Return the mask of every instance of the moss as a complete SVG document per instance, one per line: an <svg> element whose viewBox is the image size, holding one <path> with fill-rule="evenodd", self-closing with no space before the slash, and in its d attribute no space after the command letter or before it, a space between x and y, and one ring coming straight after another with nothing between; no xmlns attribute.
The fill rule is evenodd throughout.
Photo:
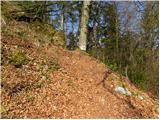
<svg viewBox="0 0 160 120"><path fill-rule="evenodd" d="M0 113L6 113L8 111L7 107L6 107L3 105L1 105L0 108Z"/></svg>

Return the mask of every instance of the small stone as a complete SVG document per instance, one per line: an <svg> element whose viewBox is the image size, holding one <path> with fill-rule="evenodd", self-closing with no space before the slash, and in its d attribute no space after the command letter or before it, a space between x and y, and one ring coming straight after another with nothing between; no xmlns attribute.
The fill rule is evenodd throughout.
<svg viewBox="0 0 160 120"><path fill-rule="evenodd" d="M23 68L29 68L29 66L27 65L23 65Z"/></svg>
<svg viewBox="0 0 160 120"><path fill-rule="evenodd" d="M40 70L40 65L37 65L36 68L38 70Z"/></svg>
<svg viewBox="0 0 160 120"><path fill-rule="evenodd" d="M115 91L121 93L121 94L131 96L132 95L130 91L126 88L124 88L119 86L115 88Z"/></svg>
<svg viewBox="0 0 160 120"><path fill-rule="evenodd" d="M133 94L126 88L126 94L130 96Z"/></svg>
<svg viewBox="0 0 160 120"><path fill-rule="evenodd" d="M46 80L48 78L46 76L42 76L42 80Z"/></svg>
<svg viewBox="0 0 160 120"><path fill-rule="evenodd" d="M44 68L46 70L48 70L48 66L46 64Z"/></svg>
<svg viewBox="0 0 160 120"><path fill-rule="evenodd" d="M15 48L17 49L18 47L16 44Z"/></svg>
<svg viewBox="0 0 160 120"><path fill-rule="evenodd" d="M121 93L122 94L126 94L126 92L124 88L122 87L117 87L116 86L115 91Z"/></svg>
<svg viewBox="0 0 160 120"><path fill-rule="evenodd" d="M140 95L137 97L142 100L144 99L144 97Z"/></svg>

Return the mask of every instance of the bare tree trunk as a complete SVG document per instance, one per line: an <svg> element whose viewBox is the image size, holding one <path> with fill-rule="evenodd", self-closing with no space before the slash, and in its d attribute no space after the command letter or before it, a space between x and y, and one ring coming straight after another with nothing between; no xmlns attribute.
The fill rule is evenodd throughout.
<svg viewBox="0 0 160 120"><path fill-rule="evenodd" d="M116 51L117 51L117 54L119 53L119 41L118 41L118 20L117 19L118 19L116 14L116 23L115 23L116 24ZM117 14L117 13L116 13Z"/></svg>
<svg viewBox="0 0 160 120"><path fill-rule="evenodd" d="M81 14L80 12L79 18L79 22L78 33L78 38L80 35L81 23ZM82 12L82 11L81 10L81 12Z"/></svg>
<svg viewBox="0 0 160 120"><path fill-rule="evenodd" d="M80 23L81 27L80 32L79 44L78 44L80 49L86 51L87 36L87 31L88 33L87 29L87 25L89 17L89 9L90 1L88 0L89 1L84 1L83 4L82 12L81 19L81 25Z"/></svg>
<svg viewBox="0 0 160 120"><path fill-rule="evenodd" d="M64 28L64 6L62 4L61 16L60 14L61 18L60 24L60 28L63 32Z"/></svg>
<svg viewBox="0 0 160 120"><path fill-rule="evenodd" d="M63 32L64 29L64 17L63 13L61 13L61 17L60 28Z"/></svg>
<svg viewBox="0 0 160 120"><path fill-rule="evenodd" d="M93 32L93 44L96 48L97 46L97 24L95 20L94 19Z"/></svg>

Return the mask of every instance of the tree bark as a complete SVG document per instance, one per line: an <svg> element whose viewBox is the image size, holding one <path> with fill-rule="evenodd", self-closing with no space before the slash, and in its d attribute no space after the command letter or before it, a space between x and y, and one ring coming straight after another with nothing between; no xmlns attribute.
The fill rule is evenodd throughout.
<svg viewBox="0 0 160 120"><path fill-rule="evenodd" d="M64 30L64 14L62 9L61 14L60 28L63 32Z"/></svg>
<svg viewBox="0 0 160 120"><path fill-rule="evenodd" d="M89 1L84 1L83 4L82 10L81 21L80 25L81 25L80 33L79 44L78 44L80 49L86 51L87 37L87 31L88 33L87 29L87 25L89 17L89 9L90 1L88 0Z"/></svg>
<svg viewBox="0 0 160 120"><path fill-rule="evenodd" d="M93 44L96 48L97 46L97 24L95 20L94 19L93 32Z"/></svg>
<svg viewBox="0 0 160 120"><path fill-rule="evenodd" d="M61 10L60 17L61 17L60 22L60 30L64 31L64 7L63 2L61 6Z"/></svg>

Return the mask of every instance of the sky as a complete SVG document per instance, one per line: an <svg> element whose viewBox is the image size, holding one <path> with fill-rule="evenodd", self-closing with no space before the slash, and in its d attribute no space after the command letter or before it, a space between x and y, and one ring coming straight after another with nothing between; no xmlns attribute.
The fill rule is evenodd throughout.
<svg viewBox="0 0 160 120"><path fill-rule="evenodd" d="M126 2L122 1L118 1L117 4L118 4L117 7L119 15L120 27L120 28L123 32L124 28L125 30L124 26L123 26L126 21L127 15L131 16L130 17L129 23L128 25L129 27L127 28L131 31L135 32L139 32L140 28L139 30L139 22L141 21L139 21L141 17L141 13L137 11L138 9L136 7L134 2L136 1L129 2L125 1ZM70 34L68 33L72 32L72 23L69 20L65 26L65 30L67 25L67 33L65 34ZM73 31L75 34L78 30L79 24L79 19L78 21L74 23L74 31ZM143 6L139 6L139 7L142 11L144 9ZM52 16L51 19L55 20L56 18L56 16ZM60 26L59 24L57 27ZM79 13L74 13L77 14ZM56 7L55 5L54 7ZM59 29L58 27L57 29Z"/></svg>

